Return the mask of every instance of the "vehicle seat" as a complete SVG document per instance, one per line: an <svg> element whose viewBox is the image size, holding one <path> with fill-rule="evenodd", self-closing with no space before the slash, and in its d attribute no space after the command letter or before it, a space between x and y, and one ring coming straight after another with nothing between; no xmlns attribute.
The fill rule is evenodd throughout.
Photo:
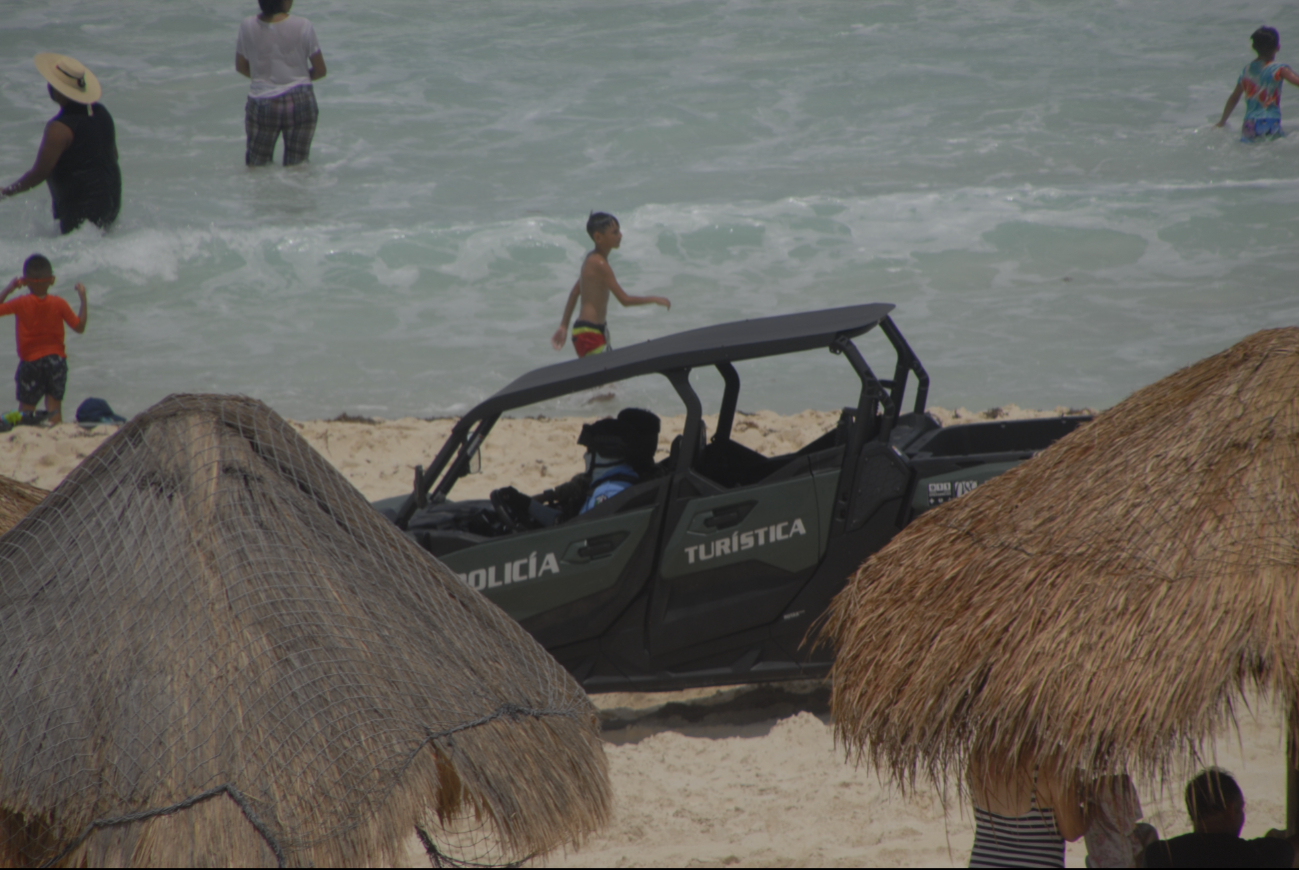
<svg viewBox="0 0 1299 870"><path fill-rule="evenodd" d="M676 472L679 460L683 435L678 435L672 441L667 458L656 465L657 476L661 477L670 475ZM697 471L702 464L707 445L706 424L701 421L699 441L695 456L695 467Z"/></svg>
<svg viewBox="0 0 1299 870"><path fill-rule="evenodd" d="M792 454L769 458L740 443L728 439L709 443L705 451L703 463L699 468L701 474L715 482L729 488L753 484L763 479L784 465L793 458Z"/></svg>
<svg viewBox="0 0 1299 870"><path fill-rule="evenodd" d="M841 410L840 417L835 428L809 443L796 452L794 456L804 456L835 447L843 446L847 444L856 416L856 408L846 407Z"/></svg>

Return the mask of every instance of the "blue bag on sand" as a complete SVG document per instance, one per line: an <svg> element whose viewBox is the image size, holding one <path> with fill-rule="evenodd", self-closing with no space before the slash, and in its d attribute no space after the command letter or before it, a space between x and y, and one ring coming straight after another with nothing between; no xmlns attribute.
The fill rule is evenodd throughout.
<svg viewBox="0 0 1299 870"><path fill-rule="evenodd" d="M78 407L76 413L76 422L84 424L111 423L125 423L126 419L116 414L105 400L98 398L86 398Z"/></svg>

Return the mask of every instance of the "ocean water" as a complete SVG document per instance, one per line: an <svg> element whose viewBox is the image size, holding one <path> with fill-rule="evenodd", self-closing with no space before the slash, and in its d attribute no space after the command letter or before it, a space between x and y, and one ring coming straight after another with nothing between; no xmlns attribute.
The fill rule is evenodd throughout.
<svg viewBox="0 0 1299 870"><path fill-rule="evenodd" d="M1212 127L1249 53L1248 34L1262 22L1281 28L1283 61L1299 31L1299 9L1290 3L1187 0L1077 3L1013 0L610 2L299 0L293 11L314 21L330 72L316 87L322 113L309 167L248 170L242 165L245 80L233 71L234 34L252 1L5 0L0 77L0 182L9 183L30 165L52 106L29 56L45 49L75 55L98 73L118 128L125 202L116 228L57 237L44 187L0 203L0 274L14 273L33 250L53 258L64 296L78 280L91 288L90 329L70 338L70 403L95 394L130 414L177 390L249 393L292 417L458 413L532 367L564 359L548 343L588 243L582 227L592 208L620 217L626 240L611 262L628 292L669 295L674 307L610 310L616 346L712 322L869 301L896 303L895 319L932 375L931 401L951 407L1105 405L1258 329L1299 322L1299 114L1292 139L1250 147L1236 141L1243 105L1226 131ZM741 407L789 412L851 401L855 383L844 360L822 353L746 365ZM616 400L675 411L675 399L655 380L620 387ZM538 409L547 413L593 413L586 395ZM0 360L15 359L10 328L1 327Z"/></svg>

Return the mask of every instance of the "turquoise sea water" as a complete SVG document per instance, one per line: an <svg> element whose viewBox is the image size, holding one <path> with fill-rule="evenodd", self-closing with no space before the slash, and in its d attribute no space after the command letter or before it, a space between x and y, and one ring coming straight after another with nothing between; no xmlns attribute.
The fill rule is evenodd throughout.
<svg viewBox="0 0 1299 870"><path fill-rule="evenodd" d="M232 70L236 26L254 2L5 1L0 41L0 181L11 182L32 163L44 121L55 112L29 56L45 50L76 55L98 74L117 122L126 197L116 228L57 237L44 188L0 203L0 272L13 273L37 249L54 259L63 295L80 279L92 290L89 331L69 338L72 402L97 394L128 414L182 389L248 393L291 416L442 414L458 412L533 366L568 358L547 344L588 243L581 228L591 208L620 216L626 240L611 262L629 292L669 295L674 307L610 311L616 345L725 320L867 301L895 302L895 318L933 376L932 402L949 406L1102 406L1257 329L1299 322L1299 114L1291 113L1292 139L1252 147L1236 142L1242 107L1226 132L1212 128L1262 22L1281 28L1283 61L1299 32L1299 8L1281 2L935 2L667 2L299 0L293 11L314 21L331 72L316 88L322 114L309 168L247 171L242 164L245 81ZM791 411L840 404L854 394L844 361L819 354L749 366L742 407ZM661 386L633 383L618 398L674 409ZM0 362L14 358L10 328L0 327ZM582 396L545 411L584 411Z"/></svg>

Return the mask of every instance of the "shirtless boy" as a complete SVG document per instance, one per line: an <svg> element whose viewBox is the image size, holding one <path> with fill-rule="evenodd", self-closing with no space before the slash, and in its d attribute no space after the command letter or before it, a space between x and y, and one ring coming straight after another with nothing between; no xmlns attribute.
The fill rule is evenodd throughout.
<svg viewBox="0 0 1299 870"><path fill-rule="evenodd" d="M619 222L612 215L597 212L590 215L586 230L596 246L586 256L577 281L572 288L568 297L560 326L552 337L552 347L557 351L562 349L566 341L570 319L580 295L581 303L578 320L573 323L573 345L579 357L600 353L610 348L606 319L610 293L624 306L655 304L670 309L670 301L664 297L628 295L619 285L608 261L608 252L620 246L622 238Z"/></svg>

